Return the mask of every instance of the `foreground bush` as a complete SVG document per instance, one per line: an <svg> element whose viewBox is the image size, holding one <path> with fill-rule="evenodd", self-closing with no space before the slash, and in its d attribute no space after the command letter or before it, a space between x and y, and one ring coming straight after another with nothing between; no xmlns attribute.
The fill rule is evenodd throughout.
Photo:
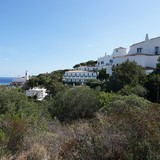
<svg viewBox="0 0 160 160"><path fill-rule="evenodd" d="M16 91L18 97L14 98L13 94L9 97L10 91L8 90L4 95L0 94L1 103L0 104L4 109L0 116L0 159L5 160L77 160L102 160L156 160L160 159L160 108L160 104L154 104L142 98L135 95L123 96L111 93L102 93L97 95L97 92L86 87L75 87L57 95L55 100L51 100L51 112L53 117L55 116L63 122L71 122L69 123L62 123L57 120L48 121L47 116L47 107L42 111L43 105L48 106L50 103L36 103L28 101L24 95L20 94Z"/></svg>
<svg viewBox="0 0 160 160"><path fill-rule="evenodd" d="M50 160L76 160L74 159L83 160L91 160L89 159L98 160L113 160L149 160L153 159L157 160L160 159L160 146L159 148L160 140L160 106L156 104L153 104L142 110L137 107L133 108L134 107L128 105L126 108L121 111L121 113L114 111L110 114L97 114L97 117L89 121L81 121L71 124L66 125L62 124L57 121L54 121L48 124L48 129L40 132L35 132L32 129L24 138L22 151L12 156L18 160L32 159L41 160L45 159Z"/></svg>
<svg viewBox="0 0 160 160"><path fill-rule="evenodd" d="M98 96L97 92L89 88L89 87L82 86L80 87L76 87L66 90L65 91L58 94L55 98L54 102L50 108L50 112L52 116L53 117L57 117L60 121L67 122L84 118L89 119L94 117L97 110L98 112L99 108L98 101Z"/></svg>
<svg viewBox="0 0 160 160"><path fill-rule="evenodd" d="M112 113L116 112L120 114L121 113L127 109L129 108L133 110L141 110L142 112L145 111L146 108L151 105L151 102L141 97L139 97L133 94L134 95L124 96L113 94L107 93L103 93L100 98L100 102L102 107L101 107L100 111L104 113L104 112L108 114L108 113Z"/></svg>
<svg viewBox="0 0 160 160"><path fill-rule="evenodd" d="M16 89L13 89L4 87L0 87L0 92L1 90L0 97L0 156L4 155L5 154L14 154L19 152L24 149L23 148L24 143L24 139L26 135L30 129L35 130L41 130L44 128L45 124L45 117L49 116L48 115L48 114L44 112L45 110L43 105L39 105L36 103L32 101L28 100L24 93L20 92Z"/></svg>

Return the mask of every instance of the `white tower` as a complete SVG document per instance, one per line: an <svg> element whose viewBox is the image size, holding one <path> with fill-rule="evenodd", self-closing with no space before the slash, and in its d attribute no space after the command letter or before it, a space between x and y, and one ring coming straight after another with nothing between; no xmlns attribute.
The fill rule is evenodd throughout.
<svg viewBox="0 0 160 160"><path fill-rule="evenodd" d="M28 71L26 71L25 74L25 80L28 80L29 79L28 75Z"/></svg>

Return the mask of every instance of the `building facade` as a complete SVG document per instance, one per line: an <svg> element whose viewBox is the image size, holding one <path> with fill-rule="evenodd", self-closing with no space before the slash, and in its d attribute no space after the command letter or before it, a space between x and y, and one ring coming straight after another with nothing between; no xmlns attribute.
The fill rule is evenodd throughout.
<svg viewBox="0 0 160 160"><path fill-rule="evenodd" d="M96 78L98 74L98 73L94 71L78 70L69 70L71 71L66 71L64 75L63 76L63 82L66 83L70 83L74 84L73 83L77 84L81 84L87 82L87 80L92 79L96 79Z"/></svg>

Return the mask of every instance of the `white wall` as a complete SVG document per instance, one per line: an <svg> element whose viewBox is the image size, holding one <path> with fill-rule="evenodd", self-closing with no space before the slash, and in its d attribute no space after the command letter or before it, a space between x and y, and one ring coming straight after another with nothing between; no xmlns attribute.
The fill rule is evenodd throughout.
<svg viewBox="0 0 160 160"><path fill-rule="evenodd" d="M156 65L158 61L157 61L159 57L159 55L156 55L152 56L148 56L146 60L146 66L153 67L151 68L156 68Z"/></svg>
<svg viewBox="0 0 160 160"><path fill-rule="evenodd" d="M157 60L159 56L157 55L153 56L141 55L139 55L138 54L133 56L130 55L122 57L117 57L113 59L113 65L115 65L120 64L124 62L128 59L131 61L134 61L138 64L144 67L148 67L155 68L157 63Z"/></svg>
<svg viewBox="0 0 160 160"><path fill-rule="evenodd" d="M131 46L130 47L129 53L127 54L133 54L137 53L137 48L143 48L142 51L142 53L146 54L150 54L155 55L155 47L159 46L160 49L160 37L156 37L158 38L149 39L151 40L146 40L140 43L135 44Z"/></svg>

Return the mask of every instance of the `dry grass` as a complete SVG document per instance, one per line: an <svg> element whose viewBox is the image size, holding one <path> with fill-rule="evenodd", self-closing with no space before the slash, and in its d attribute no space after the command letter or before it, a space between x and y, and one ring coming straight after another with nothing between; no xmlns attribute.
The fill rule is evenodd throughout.
<svg viewBox="0 0 160 160"><path fill-rule="evenodd" d="M136 160L147 159L160 159L159 149L158 145L160 141L160 135L158 131L159 124L159 113L157 108L153 107L147 111L143 114L138 113L137 115L133 114L129 115L125 113L120 115L114 114L110 116L106 116L99 114L97 116L94 120L90 121L79 121L72 124L68 124L63 125L57 121L52 121L54 122L48 124L48 130L42 131L36 131L36 129L30 129L28 133L24 136L23 147L20 153L18 153L13 156L7 156L0 159L3 160L78 160L124 160L126 159L131 160L138 159Z"/></svg>

